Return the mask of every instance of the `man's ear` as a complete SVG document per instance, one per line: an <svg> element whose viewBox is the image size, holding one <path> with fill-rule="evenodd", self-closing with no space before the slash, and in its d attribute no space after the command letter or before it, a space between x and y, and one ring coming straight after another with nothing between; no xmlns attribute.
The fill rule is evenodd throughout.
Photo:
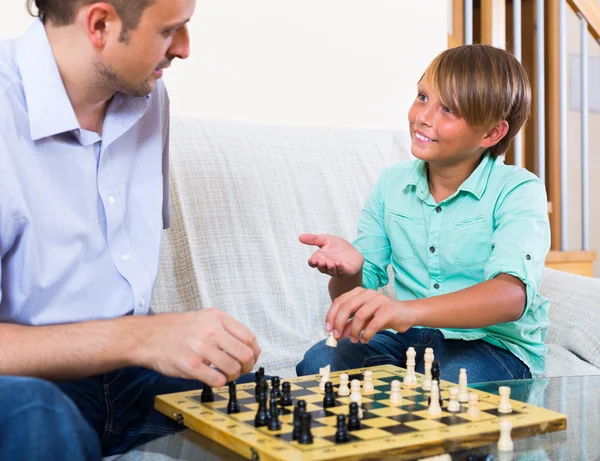
<svg viewBox="0 0 600 461"><path fill-rule="evenodd" d="M82 15L83 20L85 25L88 38L93 45L98 48L103 48L109 37L113 36L118 37L121 31L122 23L113 6L107 3L99 2L86 7L81 8L78 14Z"/></svg>
<svg viewBox="0 0 600 461"><path fill-rule="evenodd" d="M506 135L509 129L509 123L505 120L501 120L494 125L487 133L481 142L480 146L486 149L491 147L495 145L503 139Z"/></svg>

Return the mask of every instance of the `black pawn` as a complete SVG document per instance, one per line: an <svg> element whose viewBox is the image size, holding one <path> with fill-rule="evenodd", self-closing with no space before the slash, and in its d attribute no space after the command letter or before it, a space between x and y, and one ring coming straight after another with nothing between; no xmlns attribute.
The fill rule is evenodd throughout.
<svg viewBox="0 0 600 461"><path fill-rule="evenodd" d="M293 405L293 402L291 394L291 386L289 382L284 382L282 385L282 393L280 402L281 406L289 406Z"/></svg>
<svg viewBox="0 0 600 461"><path fill-rule="evenodd" d="M311 414L306 412L302 412L299 416L300 420L299 432L297 440L299 444L313 444L313 437L311 431L311 418L312 420Z"/></svg>
<svg viewBox="0 0 600 461"><path fill-rule="evenodd" d="M236 384L235 382L229 382L229 401L227 407L227 414L240 413L240 407L239 403L237 399Z"/></svg>
<svg viewBox="0 0 600 461"><path fill-rule="evenodd" d="M277 398L271 394L270 403L270 414L271 416L268 425L268 429L272 431L281 430L281 423L279 419L278 411Z"/></svg>
<svg viewBox="0 0 600 461"><path fill-rule="evenodd" d="M300 426L300 415L306 412L306 400L299 400L294 408L293 417L293 432L292 434L293 440L297 440L299 436Z"/></svg>
<svg viewBox="0 0 600 461"><path fill-rule="evenodd" d="M435 360L432 364L431 373L432 377L432 381L435 380L438 382L438 388L439 390L440 378L440 370L439 363ZM441 388L439 391L439 398L440 408L443 404L443 400L441 396ZM431 399L429 396L428 401L428 405L432 404L431 403Z"/></svg>
<svg viewBox="0 0 600 461"><path fill-rule="evenodd" d="M273 376L271 380L272 387L271 392L271 396L275 396L277 399L281 398L280 382L280 378L276 376Z"/></svg>
<svg viewBox="0 0 600 461"><path fill-rule="evenodd" d="M258 397L258 401L259 405L257 412L255 416L255 427L262 427L267 425L269 421L270 417L267 409L266 400L266 393L261 392Z"/></svg>
<svg viewBox="0 0 600 461"><path fill-rule="evenodd" d="M346 424L346 420L344 415L337 415L337 428L335 436L335 443L342 443L350 441L350 435L347 428Z"/></svg>
<svg viewBox="0 0 600 461"><path fill-rule="evenodd" d="M325 385L325 393L323 403L323 407L326 408L334 407L336 404L333 386L333 382L326 382Z"/></svg>
<svg viewBox="0 0 600 461"><path fill-rule="evenodd" d="M347 427L348 431L358 430L361 429L361 423L358 412L359 408L357 402L350 402L350 409Z"/></svg>
<svg viewBox="0 0 600 461"><path fill-rule="evenodd" d="M214 393L211 387L204 383L203 388L201 395L201 402L203 403L212 402L215 400Z"/></svg>

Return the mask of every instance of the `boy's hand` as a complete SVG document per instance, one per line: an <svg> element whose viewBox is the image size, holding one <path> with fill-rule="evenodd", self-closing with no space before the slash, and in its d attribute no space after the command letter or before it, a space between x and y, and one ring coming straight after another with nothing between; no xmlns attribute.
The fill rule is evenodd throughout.
<svg viewBox="0 0 600 461"><path fill-rule="evenodd" d="M320 248L309 258L308 263L311 267L315 267L321 272L329 275L333 277L348 277L353 276L361 272L364 262L363 256L349 242L342 238L325 234L302 234L299 238L300 242L307 245L315 245Z"/></svg>
<svg viewBox="0 0 600 461"><path fill-rule="evenodd" d="M342 338L348 336L354 344L360 339L362 343L366 343L379 331L390 328L400 332L404 332L417 324L416 311L406 303L391 298L375 291L358 287L334 299L326 318L327 324L331 325L336 338Z"/></svg>

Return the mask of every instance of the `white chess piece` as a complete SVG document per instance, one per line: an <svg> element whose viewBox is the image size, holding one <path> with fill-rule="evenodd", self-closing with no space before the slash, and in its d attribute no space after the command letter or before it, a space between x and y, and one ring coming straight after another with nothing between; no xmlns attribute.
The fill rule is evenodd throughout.
<svg viewBox="0 0 600 461"><path fill-rule="evenodd" d="M414 347L409 347L406 354L407 359L406 364L407 362L406 374L404 378L403 384L408 387L412 387L417 385L417 381L415 373L415 361L416 353Z"/></svg>
<svg viewBox="0 0 600 461"><path fill-rule="evenodd" d="M391 383L391 387L390 402L391 404L396 405L402 403L401 386L401 384L399 380L393 380Z"/></svg>
<svg viewBox="0 0 600 461"><path fill-rule="evenodd" d="M350 395L350 389L348 385L349 379L349 378L348 374L344 373L342 373L339 377L340 381L340 385L337 392L338 396L342 396L342 397Z"/></svg>
<svg viewBox="0 0 600 461"><path fill-rule="evenodd" d="M500 437L497 446L498 450L503 452L510 451L514 450L514 444L511 438L512 423L507 420L503 420L499 422L500 428Z"/></svg>
<svg viewBox="0 0 600 461"><path fill-rule="evenodd" d="M331 368L331 366L330 364L326 366L319 369L319 376L322 377L325 373L329 376Z"/></svg>
<svg viewBox="0 0 600 461"><path fill-rule="evenodd" d="M325 384L330 380L329 367L328 365L327 369L324 369L322 374L319 386L320 390L323 391L325 390Z"/></svg>
<svg viewBox="0 0 600 461"><path fill-rule="evenodd" d="M469 397L467 377L466 369L461 367L459 374L459 380L458 382L459 386L459 390L458 401L461 403L466 403L469 401Z"/></svg>
<svg viewBox="0 0 600 461"><path fill-rule="evenodd" d="M333 331L331 332L330 332L329 336L325 342L326 346L333 347L337 347L338 342L333 335Z"/></svg>
<svg viewBox="0 0 600 461"><path fill-rule="evenodd" d="M437 380L433 380L430 395L430 403L428 411L430 415L435 416L440 415L442 412L439 402L439 389Z"/></svg>
<svg viewBox="0 0 600 461"><path fill-rule="evenodd" d="M450 401L449 399L447 408L449 412L459 412L460 410L460 404L458 400L459 389L456 387L452 387L449 392L450 396Z"/></svg>
<svg viewBox="0 0 600 461"><path fill-rule="evenodd" d="M360 382L358 379L353 379L351 382L351 387L350 385L351 390L350 397L350 402L355 402L360 406L362 403L361 387Z"/></svg>
<svg viewBox="0 0 600 461"><path fill-rule="evenodd" d="M424 356L424 369L425 375L421 386L423 390L427 391L431 391L431 385L432 377L431 372L432 364L434 360L434 353L432 348L426 348Z"/></svg>
<svg viewBox="0 0 600 461"><path fill-rule="evenodd" d="M374 392L374 388L372 380L372 375L373 375L371 370L367 370L364 373L363 393L370 393Z"/></svg>
<svg viewBox="0 0 600 461"><path fill-rule="evenodd" d="M467 412L467 416L471 417L469 418L475 419L480 417L480 411L478 407L478 394L474 393L470 393L469 396L469 407Z"/></svg>
<svg viewBox="0 0 600 461"><path fill-rule="evenodd" d="M512 412L512 406L510 400L510 395L511 389L507 386L500 386L499 388L500 402L499 400L498 412L501 413L507 414Z"/></svg>

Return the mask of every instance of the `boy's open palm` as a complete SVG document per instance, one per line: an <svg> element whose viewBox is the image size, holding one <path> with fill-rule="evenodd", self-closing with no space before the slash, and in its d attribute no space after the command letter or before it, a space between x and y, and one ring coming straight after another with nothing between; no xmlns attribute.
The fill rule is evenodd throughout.
<svg viewBox="0 0 600 461"><path fill-rule="evenodd" d="M329 275L333 277L348 277L353 276L361 272L364 262L363 256L349 242L342 238L326 234L302 234L299 238L300 242L307 245L314 245L320 248L309 258L308 263L311 267L315 267L321 272Z"/></svg>

